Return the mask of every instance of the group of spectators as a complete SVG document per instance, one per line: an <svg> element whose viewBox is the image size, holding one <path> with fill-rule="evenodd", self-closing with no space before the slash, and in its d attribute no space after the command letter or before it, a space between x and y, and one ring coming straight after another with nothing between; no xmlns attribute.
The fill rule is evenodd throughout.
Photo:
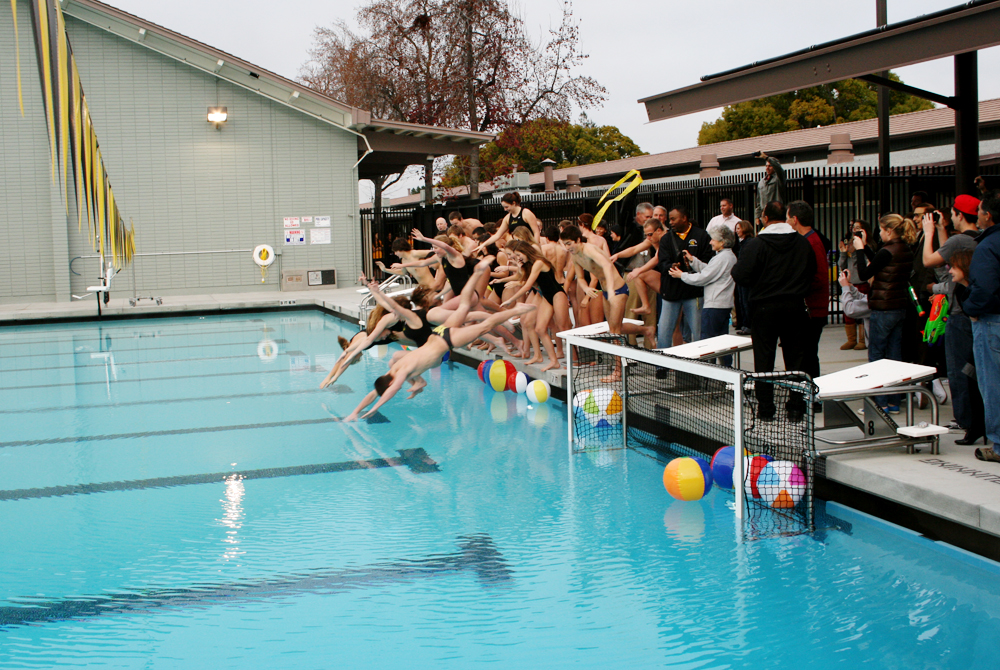
<svg viewBox="0 0 1000 670"><path fill-rule="evenodd" d="M887 359L934 365L948 381L955 417L948 428L966 434L956 442L970 445L989 437L995 448L975 450L978 459L999 462L1000 414L987 417L983 407L1000 407L1000 237L993 226L1000 209L998 195L984 191L981 198L961 194L945 211L933 207L924 193L914 193L910 215L889 214L879 219L875 231L865 220L853 220L845 238L839 241L839 276L848 337L841 349L868 350L868 361ZM779 161L762 153L767 169L758 186L754 223L736 217L731 199L720 200L720 213L703 228L694 225L683 206L668 210L644 202L637 206L635 225L643 227L644 241L628 244L622 230L611 227L612 261L630 261L623 276L640 290L654 290L660 299L656 346L661 348L729 332L730 320L739 334L753 334L756 371L773 371L779 341L787 369L820 376L819 341L829 316L831 242L813 228L814 211L804 200L784 204L784 173ZM930 346L922 337L933 295L947 295L950 305L944 339ZM768 386L757 388L758 419L772 420L776 411ZM789 419L798 422L809 408L794 397L785 407ZM898 414L900 398L889 394L876 399L885 412ZM949 397L940 378L934 380L932 388L940 403ZM642 306L626 316L645 317Z"/></svg>

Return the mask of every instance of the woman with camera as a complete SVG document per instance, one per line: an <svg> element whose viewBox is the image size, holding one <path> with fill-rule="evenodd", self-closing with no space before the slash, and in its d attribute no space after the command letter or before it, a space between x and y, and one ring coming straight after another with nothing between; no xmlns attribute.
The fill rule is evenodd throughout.
<svg viewBox="0 0 1000 670"><path fill-rule="evenodd" d="M857 253L853 241L857 236L866 241L870 248L871 230L870 225L865 221L857 218L851 222L850 231L846 237L838 243L839 257L838 265L841 273L848 271L852 283L860 293L867 295L869 288L868 282L859 279L857 269ZM863 350L867 349L865 342L865 332L863 324L859 321L845 316L845 328L847 335L847 342L840 347L841 350Z"/></svg>

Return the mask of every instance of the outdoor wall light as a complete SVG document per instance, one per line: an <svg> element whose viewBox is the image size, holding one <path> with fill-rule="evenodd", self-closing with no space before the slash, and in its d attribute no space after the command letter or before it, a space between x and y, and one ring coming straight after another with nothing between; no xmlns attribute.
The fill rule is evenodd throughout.
<svg viewBox="0 0 1000 670"><path fill-rule="evenodd" d="M208 110L207 121L214 124L217 130L221 130L221 125L227 121L228 117L227 107L209 107Z"/></svg>

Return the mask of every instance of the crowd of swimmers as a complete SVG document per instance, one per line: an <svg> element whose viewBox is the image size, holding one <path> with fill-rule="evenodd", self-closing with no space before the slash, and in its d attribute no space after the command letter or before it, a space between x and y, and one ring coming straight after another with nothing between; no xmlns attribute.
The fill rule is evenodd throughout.
<svg viewBox="0 0 1000 670"><path fill-rule="evenodd" d="M630 289L611 256L604 236L593 230L593 217L587 214L543 228L537 217L521 203L518 193L509 193L500 200L506 215L498 222L485 224L452 211L449 222L437 220L438 235L430 239L414 228L412 240L430 245L429 249L416 250L408 239L394 239L391 250L398 259L387 268L381 260L377 266L385 273L410 276L417 285L410 295L389 297L380 290L378 282L362 278L378 305L369 316L365 329L350 338L340 338L343 352L321 386L333 384L366 349L393 341L416 347L394 353L387 373L376 380L373 389L344 421L370 417L408 383L409 399L421 392L426 384L420 374L440 363L445 353L454 348L473 346L532 364L543 364L543 371L565 366L562 342L555 334L573 327L607 320L610 333L640 336L650 343L655 339L655 326L623 322ZM620 369L614 369L602 381L609 383L620 380Z"/></svg>

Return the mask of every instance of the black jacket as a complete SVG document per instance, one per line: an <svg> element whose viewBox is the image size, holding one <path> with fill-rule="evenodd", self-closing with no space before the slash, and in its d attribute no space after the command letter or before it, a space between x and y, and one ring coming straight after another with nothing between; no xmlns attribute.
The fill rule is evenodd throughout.
<svg viewBox="0 0 1000 670"><path fill-rule="evenodd" d="M668 230L661 238L658 253L658 262L657 269L661 275L660 295L664 300L677 301L700 297L703 295L703 287L694 286L669 276L668 271L674 263L681 261L682 251L686 249L691 255L707 263L714 256L714 252L711 248L709 235L705 230L692 225L685 239L681 239L673 230Z"/></svg>
<svg viewBox="0 0 1000 670"><path fill-rule="evenodd" d="M811 245L805 238L785 224L771 224L786 226L791 232L765 232L744 242L739 258L731 273L736 283L750 289L750 303L804 299L809 290L816 272L816 257Z"/></svg>

